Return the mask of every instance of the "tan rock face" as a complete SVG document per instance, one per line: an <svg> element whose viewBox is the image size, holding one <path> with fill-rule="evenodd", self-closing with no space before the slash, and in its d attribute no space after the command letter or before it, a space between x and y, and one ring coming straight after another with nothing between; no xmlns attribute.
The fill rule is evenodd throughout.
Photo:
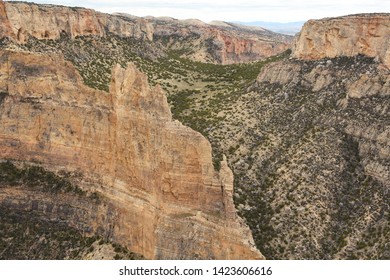
<svg viewBox="0 0 390 280"><path fill-rule="evenodd" d="M218 32L216 39L220 42L221 46L220 59L222 64L228 64L242 62L246 62L260 59L266 57L274 56L286 50L289 46L288 42L283 43L279 42L275 42L263 40L258 40L254 38L244 38L237 36L232 36L228 34L222 32Z"/></svg>
<svg viewBox="0 0 390 280"><path fill-rule="evenodd" d="M150 88L146 77L130 64L126 70L116 66L113 71L110 93L91 89L83 85L77 71L68 63L56 56L48 56L2 51L0 58L0 121L0 158L29 162L36 162L53 171L64 170L81 172L83 179L78 183L85 189L98 192L114 206L111 233L112 239L149 258L174 259L202 258L233 259L263 258L254 247L250 231L236 215L232 199L233 177L226 163L222 163L221 172L216 172L213 167L210 144L202 135L172 120L165 94L158 88ZM100 218L103 222L109 218ZM106 210L100 214L106 215Z"/></svg>
<svg viewBox="0 0 390 280"><path fill-rule="evenodd" d="M297 79L297 73L301 72L301 68L299 65L289 64L286 65L284 62L277 62L272 64L267 65L259 74L257 81L263 82L264 81L271 83L280 83L287 84L292 83L297 84L299 81L299 76Z"/></svg>
<svg viewBox="0 0 390 280"><path fill-rule="evenodd" d="M168 46L173 49L191 49L192 53L186 56L190 59L203 62L225 64L239 63L252 61L279 54L288 49L292 40L292 37L275 33L265 30L253 30L249 27L231 25L227 24L218 26L194 21L184 21L172 19L151 18L147 20L154 24L154 34L156 40L160 39L164 43L168 41Z"/></svg>
<svg viewBox="0 0 390 280"><path fill-rule="evenodd" d="M369 96L375 96L390 97L390 77L386 71L383 75L379 76L375 76L367 74L363 75L356 81L347 86L347 96L353 98L359 98Z"/></svg>
<svg viewBox="0 0 390 280"><path fill-rule="evenodd" d="M59 39L62 34L66 34L72 38L82 35L86 36L91 35L100 36L104 36L108 33L112 33L117 35L141 39L142 38L152 40L153 32L152 26L142 19L138 19L125 21L117 17L106 14L100 13L90 9L78 8L71 8L59 6L45 5L39 5L28 3L5 3L6 10L13 32L17 37L20 42L25 42L29 35L39 39Z"/></svg>
<svg viewBox="0 0 390 280"><path fill-rule="evenodd" d="M6 3L0 21L8 24L10 32L21 43L25 43L30 35L38 39L58 39L65 34L73 38L77 36L98 36L102 37L111 34L119 36L152 41L159 37L172 42L169 46L175 49L191 49L193 54L188 57L198 61L226 64L252 61L279 54L288 48L292 37L265 31L252 32L248 29L242 29L214 26L199 22L195 20L182 21L171 19L141 18L120 14L114 15L104 14L89 9L47 5L39 5L31 3Z"/></svg>
<svg viewBox="0 0 390 280"><path fill-rule="evenodd" d="M4 3L2 0L0 0L0 38L7 37L13 37L13 35L9 21L7 15Z"/></svg>
<svg viewBox="0 0 390 280"><path fill-rule="evenodd" d="M365 14L318 20L311 20L305 23L301 32L294 43L292 56L299 59L319 59L327 57L333 58L339 56L354 56L358 54L362 54L380 59L384 64L390 67L390 39L389 35L390 21L390 14Z"/></svg>

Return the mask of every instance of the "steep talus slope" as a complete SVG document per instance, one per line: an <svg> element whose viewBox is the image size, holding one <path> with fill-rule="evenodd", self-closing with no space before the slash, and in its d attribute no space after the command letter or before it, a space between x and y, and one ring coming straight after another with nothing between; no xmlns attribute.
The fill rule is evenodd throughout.
<svg viewBox="0 0 390 280"><path fill-rule="evenodd" d="M222 163L221 172L215 172L212 162L210 145L203 136L171 119L171 115L164 93L158 88L150 88L145 77L132 64L125 70L119 66L114 67L109 93L89 88L83 85L81 77L73 67L56 55L41 55L21 52L1 51L1 77L0 81L1 103L0 151L2 158L26 167L38 165L58 175L65 174L86 193L86 198L73 200L64 196L61 207L47 195L45 200L41 191L36 193L24 191L24 184L19 184L16 191L3 179L1 196L2 206L21 210L32 210L46 214L48 205L57 209L65 207L69 209L64 215L56 217L85 233L101 233L105 237L149 258L175 259L188 258L262 258L261 254L253 247L250 232L237 217L232 199L233 189L233 176L226 163ZM85 200L94 193L99 197L98 202L86 204ZM55 217L63 212L56 210L49 212Z"/></svg>
<svg viewBox="0 0 390 280"><path fill-rule="evenodd" d="M39 39L52 39L56 40L65 35L74 38L78 36L93 36L104 37L111 35L152 42L165 50L173 49L180 51L182 56L198 61L225 64L251 61L275 55L286 50L292 41L292 37L271 32L266 30L262 31L253 31L249 29L233 27L221 27L198 23L198 21L181 21L172 19L150 18L142 18L120 14L112 15L102 13L88 9L49 5L41 5L19 2L5 2L5 8L14 37L20 42L26 43L30 36Z"/></svg>
<svg viewBox="0 0 390 280"><path fill-rule="evenodd" d="M389 112L389 70L380 68L371 58L360 56L353 58L339 58L316 61L286 61L270 65L263 70L253 88L254 93L248 93L248 101L255 102L256 106L250 105L252 113L258 116L258 129L255 134L258 140L252 143L251 154L254 164L250 167L249 177L241 181L244 198L240 197L243 212L254 231L255 239L260 238L265 245L264 251L277 258L390 258L390 250L388 242L390 232L389 217L390 139ZM259 210L258 205L267 205L270 209L266 211ZM358 86L364 78L366 87ZM260 187L246 187L251 182ZM260 219L252 214L260 211ZM243 168L238 164L238 170Z"/></svg>

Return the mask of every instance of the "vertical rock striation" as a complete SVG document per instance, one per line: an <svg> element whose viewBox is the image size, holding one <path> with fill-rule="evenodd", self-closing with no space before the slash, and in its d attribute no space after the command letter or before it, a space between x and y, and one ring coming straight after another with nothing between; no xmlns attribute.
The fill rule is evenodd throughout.
<svg viewBox="0 0 390 280"><path fill-rule="evenodd" d="M58 39L63 35L67 35L74 39L77 36L105 36L110 33L126 37L130 37L138 39L152 40L153 36L153 26L140 18L129 20L123 20L120 18L85 8L71 8L63 6L45 5L39 5L28 3L17 3L5 3L5 8L13 33L17 38L19 42L23 43L28 40L28 36L32 36L38 39Z"/></svg>
<svg viewBox="0 0 390 280"><path fill-rule="evenodd" d="M0 38L7 37L13 37L14 35L11 28L10 22L9 22L5 6L3 1L1 0L0 1Z"/></svg>

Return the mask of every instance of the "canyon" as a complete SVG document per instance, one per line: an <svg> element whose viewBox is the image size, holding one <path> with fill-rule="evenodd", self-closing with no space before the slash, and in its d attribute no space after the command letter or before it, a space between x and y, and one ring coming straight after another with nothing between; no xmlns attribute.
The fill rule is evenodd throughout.
<svg viewBox="0 0 390 280"><path fill-rule="evenodd" d="M149 259L320 259L390 259L389 191L390 167L390 132L389 14L362 14L308 21L295 39L258 28L251 28L224 22L203 23L197 20L178 20L170 18L140 18L125 14L106 15L87 9L0 1L1 36L0 81L0 153L2 159L0 177L0 208L24 217L23 213L76 230L86 236L113 242Z"/></svg>
<svg viewBox="0 0 390 280"><path fill-rule="evenodd" d="M210 139L220 137L220 149L228 155L229 162L235 175L235 204L250 226L257 246L266 257L280 259L388 259L390 255L389 239L390 235L389 220L390 139L389 120L390 71L386 56L389 50L388 39L389 14L366 14L318 20L306 23L295 41L290 58L268 64L262 68L255 82L244 90L234 102L225 102L221 107L219 114L227 117L211 133ZM365 40L368 48L354 48L356 42ZM341 39L334 33L335 29L346 36ZM239 108L232 114L227 108ZM230 141L237 138L243 141Z"/></svg>
<svg viewBox="0 0 390 280"><path fill-rule="evenodd" d="M254 30L246 28L240 28L229 26L224 27L206 24L199 21L183 21L167 18L142 18L121 14L110 15L83 8L71 8L62 6L46 5L37 5L32 3L14 2L6 2L2 9L6 10L11 31L20 43L27 42L29 35L39 39L58 39L63 35L67 35L72 38L79 36L96 36L103 37L110 34L155 42L183 52L186 57L199 61L227 64L251 61L274 55L287 49L293 37L271 32L267 30Z"/></svg>

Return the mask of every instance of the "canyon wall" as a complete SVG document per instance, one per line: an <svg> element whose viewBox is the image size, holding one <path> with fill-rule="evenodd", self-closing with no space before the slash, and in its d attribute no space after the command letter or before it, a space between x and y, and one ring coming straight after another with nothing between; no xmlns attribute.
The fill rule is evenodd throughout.
<svg viewBox="0 0 390 280"><path fill-rule="evenodd" d="M268 224L251 217L251 211L245 216L256 240L261 238L263 246L260 250L268 257L283 259L299 258L306 259L389 259L390 249L388 245L390 207L388 198L390 185L390 134L389 111L390 105L389 30L390 14L366 14L311 21L306 23L296 41L292 53L292 58L269 64L262 69L256 81L251 88L254 92L252 99L243 99L241 103L253 104L249 109L261 124L260 131L266 135L266 139L272 139L272 146L265 141L254 161L260 163L255 174L268 184L258 183L262 191L257 200L263 200L274 210L261 212ZM246 203L253 205L256 212L256 196L249 193ZM284 247L284 241L288 239L288 246ZM238 191L241 185L235 184Z"/></svg>
<svg viewBox="0 0 390 280"><path fill-rule="evenodd" d="M130 37L140 39L152 40L153 32L153 26L140 18L132 20L122 20L115 16L94 11L94 10L82 8L72 8L63 6L45 5L39 5L28 3L15 3L5 2L5 8L12 30L19 42L25 42L29 35L39 39L59 39L62 34L68 35L72 38L79 36L105 36L110 33L125 37Z"/></svg>
<svg viewBox="0 0 390 280"><path fill-rule="evenodd" d="M168 18L151 18L147 19L154 25L154 37L165 43L170 47L174 49L192 50L187 57L193 60L198 61L225 64L239 63L253 61L279 54L288 49L293 37L275 33L267 30L256 30L249 27L230 24L226 24L222 26L207 24L200 21L190 20L179 20Z"/></svg>
<svg viewBox="0 0 390 280"><path fill-rule="evenodd" d="M185 57L198 61L225 64L253 61L278 54L286 50L289 46L292 37L267 31L253 31L243 28L233 28L213 26L197 21L183 21L171 19L151 18L143 18L122 14L109 15L89 9L50 5L39 5L31 3L15 2L8 2L4 3L0 0L1 14L0 20L10 26L11 30L6 35L15 37L19 43L25 43L30 36L40 39L58 39L64 35L74 38L78 36L103 36L114 35L152 42L159 38L165 42L169 41L168 47L178 50L185 50L192 49L191 54Z"/></svg>
<svg viewBox="0 0 390 280"><path fill-rule="evenodd" d="M376 58L389 67L390 67L390 38L389 34L390 24L390 13L382 13L380 14L363 14L353 15L335 18L327 18L319 20L311 20L305 23L300 33L295 40L293 47L292 57L300 59L319 59L327 57L331 58L339 56L353 56L361 54Z"/></svg>
<svg viewBox="0 0 390 280"><path fill-rule="evenodd" d="M118 66L114 67L109 93L89 88L84 85L80 76L71 64L56 55L44 55L7 51L1 51L0 56L0 152L1 158L18 162L35 163L53 172L77 172L80 176L76 183L85 190L98 193L108 205L94 208L100 221L111 223L109 238L148 258L169 259L254 259L263 258L254 246L250 231L236 215L232 197L233 189L233 175L224 160L220 172L215 171L212 162L210 144L203 136L178 122L172 120L170 110L164 94L158 87L150 88L145 75L141 73L130 63L126 70ZM22 196L10 191L0 196L9 201L17 201L13 205L23 205L27 202L17 202ZM90 220L94 220L94 214L84 214ZM89 227L93 231L101 227L94 225Z"/></svg>

